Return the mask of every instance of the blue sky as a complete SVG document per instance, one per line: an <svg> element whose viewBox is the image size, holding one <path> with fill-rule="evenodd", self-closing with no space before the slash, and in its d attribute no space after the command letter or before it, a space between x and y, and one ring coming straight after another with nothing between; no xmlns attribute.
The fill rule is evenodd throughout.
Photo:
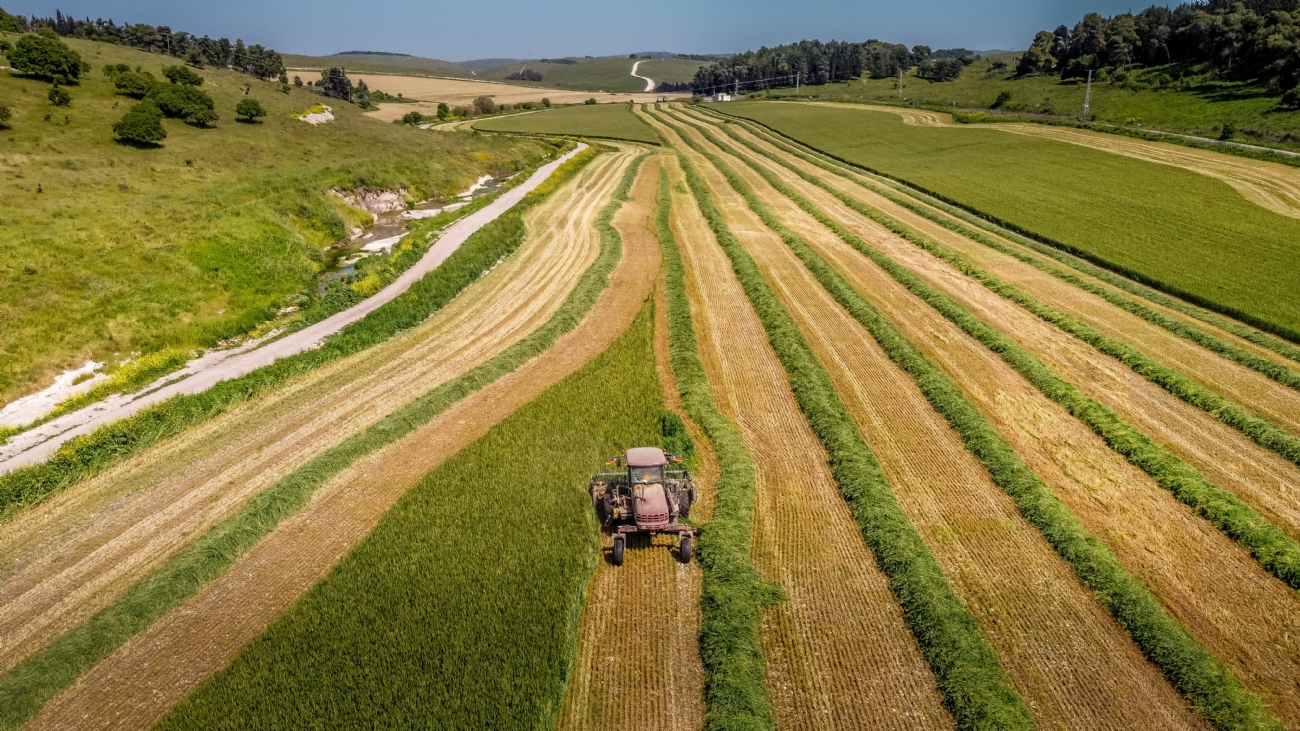
<svg viewBox="0 0 1300 731"><path fill-rule="evenodd" d="M325 54L348 50L385 50L452 60L499 57L528 58L571 55L605 55L658 50L693 53L734 52L806 38L861 40L869 38L935 47L964 47L981 50L1025 48L1037 30L1073 23L1085 13L1094 11L1109 15L1147 6L1109 0L1072 1L1050 0L916 0L905 2L808 0L797 4L767 0L620 2L616 0L463 0L451 3L445 0L227 0L200 2L189 0L60 0L56 3L0 0L0 6L12 13L53 15L56 8L76 16L165 25L202 35L236 37L292 53Z"/></svg>

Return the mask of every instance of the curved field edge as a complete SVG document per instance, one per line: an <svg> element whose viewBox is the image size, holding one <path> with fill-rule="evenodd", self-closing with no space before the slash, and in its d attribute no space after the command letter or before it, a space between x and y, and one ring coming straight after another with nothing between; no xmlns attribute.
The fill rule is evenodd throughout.
<svg viewBox="0 0 1300 731"><path fill-rule="evenodd" d="M810 424L830 456L831 469L868 545L872 549L933 672L945 703L961 728L1034 728L1031 713L1013 687L975 620L963 606L934 557L896 499L875 458L790 315L782 307L756 265L728 227L690 161L680 156L689 187L767 332L772 347L791 379L793 393Z"/></svg>
<svg viewBox="0 0 1300 731"><path fill-rule="evenodd" d="M532 135L549 135L614 139L662 146L662 141L654 129L630 111L631 103L574 106L471 123L471 129L483 132L499 132Z"/></svg>
<svg viewBox="0 0 1300 731"><path fill-rule="evenodd" d="M599 557L597 526L585 488L586 478L604 456L634 443L659 443L665 410L653 359L653 321L647 304L634 323L604 354L553 386L420 480L384 517L374 531L258 639L245 645L225 669L208 679L160 722L158 729L202 728L293 727L313 721L339 727L552 728L573 666L584 594ZM528 454L528 480L521 480L519 455Z"/></svg>
<svg viewBox="0 0 1300 731"><path fill-rule="evenodd" d="M671 197L667 172L661 170L655 226L664 257L670 364L685 411L703 429L714 450L720 466L714 511L699 537L698 559L703 569L701 600L702 619L700 649L705 676L706 731L773 729L774 725L766 684L765 662L760 641L760 609L782 599L779 588L761 579L751 562L753 517L756 477L753 463L738 427L718 408L701 360L685 285L685 272L679 247L670 225Z"/></svg>
<svg viewBox="0 0 1300 731"><path fill-rule="evenodd" d="M486 386L551 347L560 336L572 330L591 309L608 284L609 275L622 256L621 237L609 222L625 200L645 155L631 162L612 198L596 219L602 249L558 310L544 324L494 358L441 385L308 462L247 502L238 512L213 527L104 610L0 677L0 729L16 728L36 714L44 704L98 662L216 578L274 528L304 507L317 489L359 459L406 436L466 396ZM473 236L495 237L494 250L513 252L524 240L523 214L577 174L593 155L570 167L556 170L556 183L522 209L517 206L497 220L502 226L488 225Z"/></svg>
<svg viewBox="0 0 1300 731"><path fill-rule="evenodd" d="M1106 440L1108 445L1252 554L1266 570L1294 589L1300 589L1300 545L1237 496L1209 480L1198 470L1165 449L1103 405L1082 393L1032 356L957 304L855 236L847 242L889 272L898 281L999 355L1051 399L1059 403ZM858 201L792 165L743 141L738 141L831 194L857 212L882 225L901 237L976 279L983 273L964 259L885 214ZM815 208L803 207L820 220L827 217ZM843 227L822 221L838 233Z"/></svg>
<svg viewBox="0 0 1300 731"><path fill-rule="evenodd" d="M911 343L806 242L774 217L725 163L715 162L768 227L772 227L836 301L868 330L895 364L904 369L1004 491L1013 498L1021 514L1043 534L1054 549L1070 564L1078 578L1129 633L1147 658L1160 668L1201 717L1218 729L1282 728L1280 722L1270 716L1257 696L1246 691L1223 664L1209 654L1132 574L1128 572L1104 544L1084 528L1075 515L1023 461L958 387ZM733 149L732 153L760 174L766 181L859 252L869 245L825 214L751 158ZM706 139L725 150L706 130L700 130Z"/></svg>
<svg viewBox="0 0 1300 731"><path fill-rule="evenodd" d="M223 413L233 406L283 384L309 370L366 349L424 321L480 277L497 260L512 253L522 239L522 219L510 211L521 213L541 201L600 153L593 146L567 162L514 207L470 236L444 263L393 300L327 338L320 347L285 358L240 377L218 383L202 393L178 396L67 442L46 462L0 475L0 523L16 513L122 461L150 445Z"/></svg>
<svg viewBox="0 0 1300 731"><path fill-rule="evenodd" d="M746 121L761 126L773 134L809 148L848 167L865 171L875 176L889 180L921 194L945 203L979 219L1020 235L1039 244L1073 256L1145 286L1208 310L1234 319L1294 343L1300 343L1300 331L1251 314L1240 309L1194 293L1112 261L1089 251L1049 237L903 178L863 164L854 162L830 152L807 144L760 121L747 117L740 117Z"/></svg>

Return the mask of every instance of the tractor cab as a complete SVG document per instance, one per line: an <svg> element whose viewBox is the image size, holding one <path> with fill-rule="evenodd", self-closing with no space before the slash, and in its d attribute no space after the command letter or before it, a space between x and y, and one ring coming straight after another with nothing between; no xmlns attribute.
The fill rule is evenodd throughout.
<svg viewBox="0 0 1300 731"><path fill-rule="evenodd" d="M679 523L679 518L686 518L695 497L695 489L690 473L685 470L668 470L669 462L682 462L682 457L667 454L658 447L639 447L627 450L623 455L607 460L606 464L624 468L621 472L600 473L593 476L590 488L593 504L604 528L614 534L614 562L621 565L625 542L625 535L629 533L676 533L683 539L680 546L684 560L689 560L693 530L689 525Z"/></svg>

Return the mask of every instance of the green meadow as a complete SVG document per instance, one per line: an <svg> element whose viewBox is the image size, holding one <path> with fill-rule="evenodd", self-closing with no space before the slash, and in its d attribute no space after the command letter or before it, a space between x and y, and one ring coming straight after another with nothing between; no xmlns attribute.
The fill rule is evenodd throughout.
<svg viewBox="0 0 1300 731"><path fill-rule="evenodd" d="M657 144L663 144L656 131L632 112L629 103L573 106L476 122L472 126L478 130L537 134L570 135L586 137L601 137Z"/></svg>
<svg viewBox="0 0 1300 731"><path fill-rule="evenodd" d="M624 57L603 57L593 59L573 58L574 64L543 63L536 61L509 64L478 73L478 78L500 80L524 67L543 74L542 82L510 82L549 88L613 92L642 92L646 86L644 80L631 76L630 72L637 60ZM680 59L642 59L637 74L653 78L657 84L663 81L678 83L689 82L703 62Z"/></svg>

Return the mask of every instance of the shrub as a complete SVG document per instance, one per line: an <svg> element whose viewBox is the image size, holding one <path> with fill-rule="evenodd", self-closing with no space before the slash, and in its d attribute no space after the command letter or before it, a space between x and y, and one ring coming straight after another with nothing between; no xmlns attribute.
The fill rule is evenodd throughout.
<svg viewBox="0 0 1300 731"><path fill-rule="evenodd" d="M599 102L594 98L589 98L583 103L586 105L595 105Z"/></svg>
<svg viewBox="0 0 1300 731"><path fill-rule="evenodd" d="M127 64L121 62L116 64L108 64L102 67L101 70L104 76L110 79L116 79L117 76L131 72L131 67Z"/></svg>
<svg viewBox="0 0 1300 731"><path fill-rule="evenodd" d="M25 35L19 39L13 50L7 54L10 64L15 70L41 78L64 84L76 83L83 71L89 68L82 60L80 56L54 35L51 30L50 34Z"/></svg>
<svg viewBox="0 0 1300 731"><path fill-rule="evenodd" d="M1295 87L1283 93L1280 102L1282 106L1291 109L1300 109L1300 87Z"/></svg>
<svg viewBox="0 0 1300 731"><path fill-rule="evenodd" d="M27 25L26 21L23 17L10 14L0 8L0 32L23 33L27 32Z"/></svg>
<svg viewBox="0 0 1300 731"><path fill-rule="evenodd" d="M0 104L0 127L7 127L7 124L12 116L12 110L7 104Z"/></svg>
<svg viewBox="0 0 1300 731"><path fill-rule="evenodd" d="M493 99L489 96L481 96L474 99L472 103L475 112L479 114L493 114L496 110L496 105Z"/></svg>
<svg viewBox="0 0 1300 731"><path fill-rule="evenodd" d="M1000 92L994 102L990 107L992 109L997 109L1001 107L1011 100L1011 95L1010 91L1005 90Z"/></svg>
<svg viewBox="0 0 1300 731"><path fill-rule="evenodd" d="M536 82L542 81L543 75L535 70L525 69L518 72L511 73L504 78L507 80L518 80Z"/></svg>
<svg viewBox="0 0 1300 731"><path fill-rule="evenodd" d="M12 51L13 47L9 42L4 40L0 40L0 55L5 55Z"/></svg>
<svg viewBox="0 0 1300 731"><path fill-rule="evenodd" d="M964 65L960 59L931 59L921 63L917 68L916 77L935 82L945 82L955 80L959 78Z"/></svg>
<svg viewBox="0 0 1300 731"><path fill-rule="evenodd" d="M50 103L55 106L70 106L71 98L67 91L56 85L51 88L47 96Z"/></svg>
<svg viewBox="0 0 1300 731"><path fill-rule="evenodd" d="M194 86L201 86L205 79L192 71L184 65L173 65L162 68L162 73L170 82L174 84Z"/></svg>
<svg viewBox="0 0 1300 731"><path fill-rule="evenodd" d="M552 103L551 102L548 98L543 98L541 101L542 105L546 108L550 108Z"/></svg>
<svg viewBox="0 0 1300 731"><path fill-rule="evenodd" d="M201 126L210 125L218 119L215 109L215 103L210 95L193 86L170 84L154 84L144 98L154 103L164 115L170 118L180 118L190 124Z"/></svg>
<svg viewBox="0 0 1300 731"><path fill-rule="evenodd" d="M143 98L157 82L151 73L144 71L129 71L118 71L114 77L114 86L119 92L137 99Z"/></svg>
<svg viewBox="0 0 1300 731"><path fill-rule="evenodd" d="M161 124L163 113L152 102L144 101L135 105L113 127L113 132L123 141L137 145L149 145L159 142L168 135Z"/></svg>
<svg viewBox="0 0 1300 731"><path fill-rule="evenodd" d="M451 108L445 103L439 103L437 107L436 115L439 120L444 120L451 116Z"/></svg>
<svg viewBox="0 0 1300 731"><path fill-rule="evenodd" d="M1219 139L1225 141L1232 139L1236 135L1237 129L1235 123L1228 121L1223 124Z"/></svg>
<svg viewBox="0 0 1300 731"><path fill-rule="evenodd" d="M300 76L296 75L293 78L293 84L297 87L303 87L303 82Z"/></svg>
<svg viewBox="0 0 1300 731"><path fill-rule="evenodd" d="M258 100L251 98L244 98L236 105L236 114L246 122L251 123L255 122L257 117L266 117L267 113Z"/></svg>
<svg viewBox="0 0 1300 731"><path fill-rule="evenodd" d="M417 111L412 111L405 114L401 119L401 124L413 125L417 125L421 124L424 118L421 112Z"/></svg>

